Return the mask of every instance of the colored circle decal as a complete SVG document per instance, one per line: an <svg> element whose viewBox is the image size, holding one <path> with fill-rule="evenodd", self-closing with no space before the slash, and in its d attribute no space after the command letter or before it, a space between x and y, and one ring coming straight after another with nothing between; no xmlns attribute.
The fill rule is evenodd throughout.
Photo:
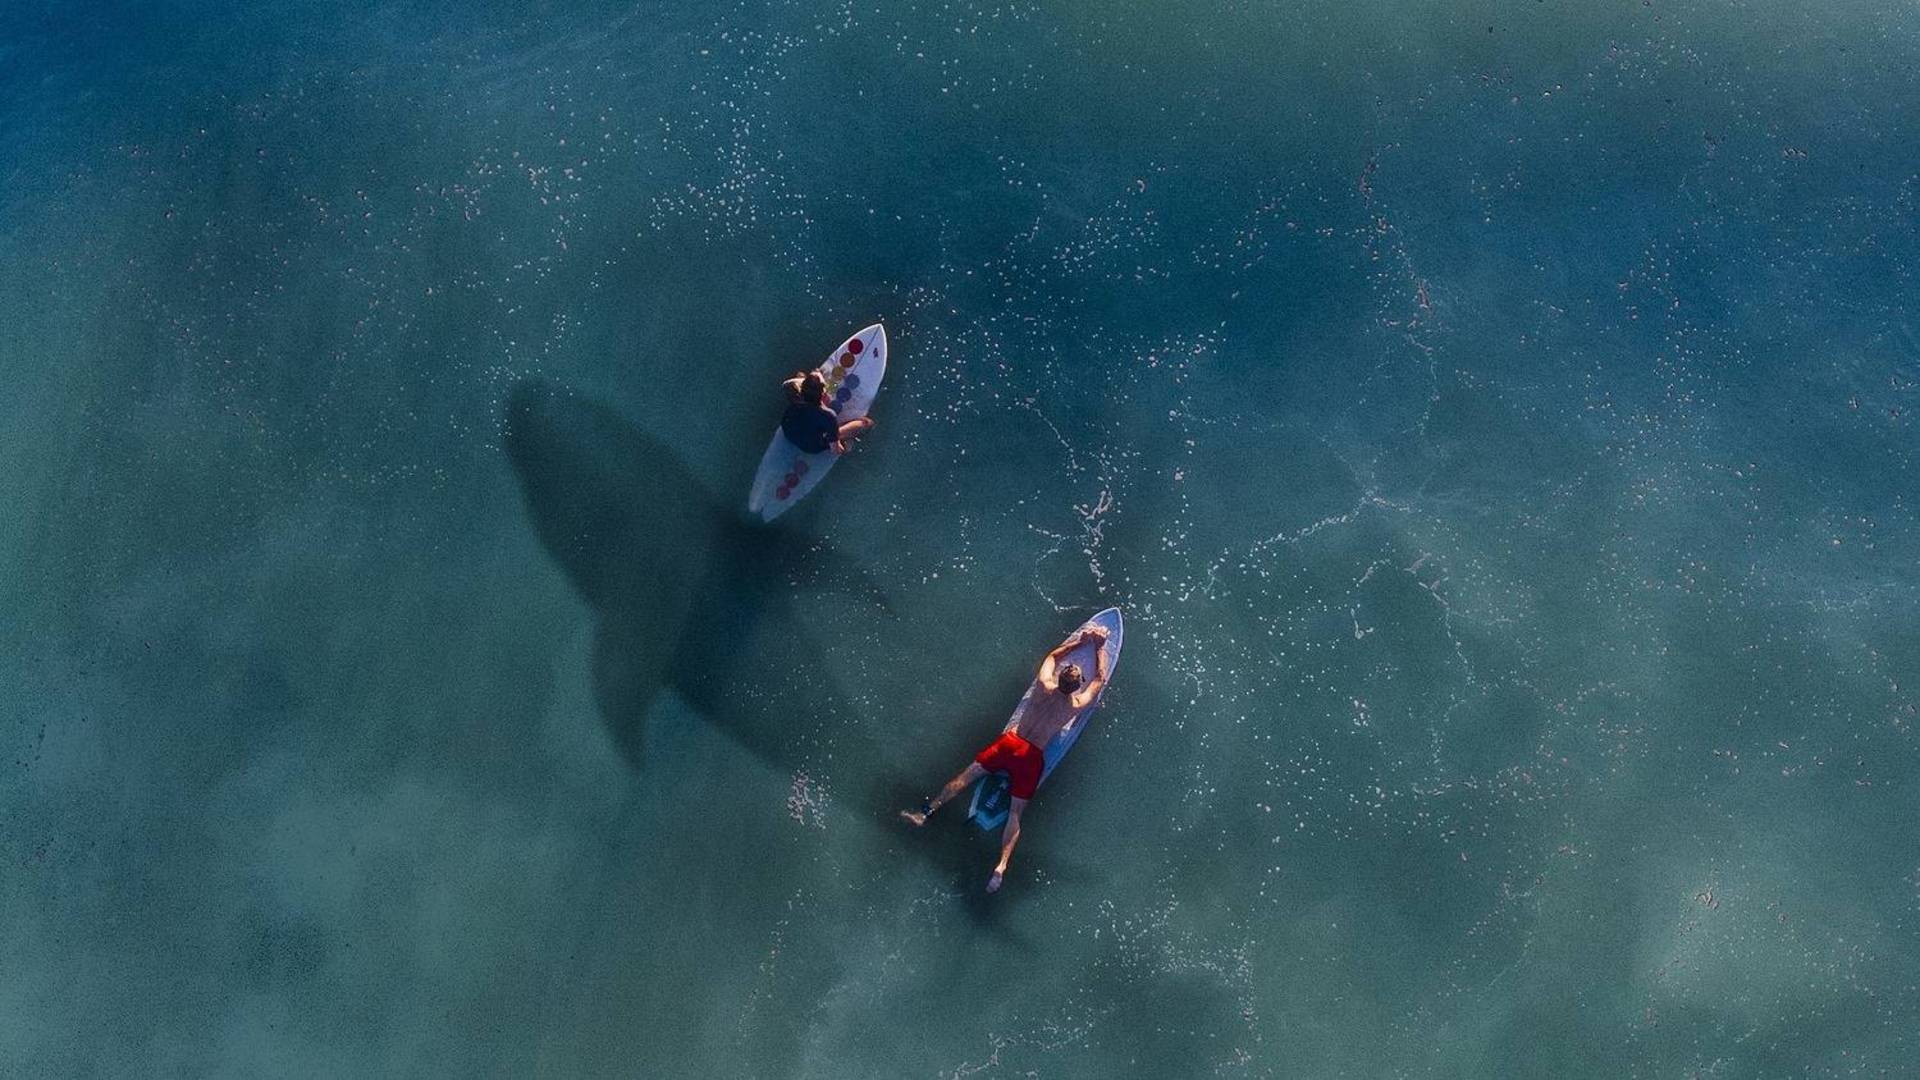
<svg viewBox="0 0 1920 1080"><path fill-rule="evenodd" d="M783 482L782 486L789 489L797 485L799 478L795 472L790 472L783 477Z"/></svg>
<svg viewBox="0 0 1920 1080"><path fill-rule="evenodd" d="M776 490L775 494L777 498L784 501L790 496L790 489L786 487L782 487Z"/></svg>
<svg viewBox="0 0 1920 1080"><path fill-rule="evenodd" d="M850 368L854 366L856 362L856 357L850 352L842 354L839 358L840 366L844 368Z"/></svg>
<svg viewBox="0 0 1920 1080"><path fill-rule="evenodd" d="M856 388L860 385L859 376L851 373L844 378L844 385L849 388Z"/></svg>
<svg viewBox="0 0 1920 1080"><path fill-rule="evenodd" d="M844 405L851 396L851 391L846 388L842 388L835 396L834 400L836 405Z"/></svg>
<svg viewBox="0 0 1920 1080"><path fill-rule="evenodd" d="M864 347L862 341L856 337L848 341L845 347L847 352L854 354L860 353Z"/></svg>

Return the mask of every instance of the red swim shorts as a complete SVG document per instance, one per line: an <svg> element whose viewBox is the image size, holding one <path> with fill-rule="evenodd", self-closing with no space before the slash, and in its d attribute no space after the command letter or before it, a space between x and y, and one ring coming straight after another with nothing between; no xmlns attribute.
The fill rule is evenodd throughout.
<svg viewBox="0 0 1920 1080"><path fill-rule="evenodd" d="M1006 773L1010 779L1010 791L1013 797L1028 800L1034 796L1044 770L1044 757L1041 750L1025 739L1011 731L1006 731L975 756L975 762L989 771Z"/></svg>

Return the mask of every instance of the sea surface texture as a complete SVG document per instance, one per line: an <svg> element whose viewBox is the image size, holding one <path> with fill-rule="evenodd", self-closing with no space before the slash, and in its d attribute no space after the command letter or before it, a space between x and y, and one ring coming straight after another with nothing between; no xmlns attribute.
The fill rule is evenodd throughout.
<svg viewBox="0 0 1920 1080"><path fill-rule="evenodd" d="M1381 0L251 3L10 0L0 30L0 1074L25 1077L1743 1077L1920 1075L1920 79L1920 9L1905 0ZM1126 655L1093 725L1033 804L1003 892L984 894L996 843L946 809L922 832L897 820L998 732L1046 648L1108 604L1126 612ZM893 345L874 432L775 527L747 523L745 492L781 410L779 380L876 320Z"/></svg>

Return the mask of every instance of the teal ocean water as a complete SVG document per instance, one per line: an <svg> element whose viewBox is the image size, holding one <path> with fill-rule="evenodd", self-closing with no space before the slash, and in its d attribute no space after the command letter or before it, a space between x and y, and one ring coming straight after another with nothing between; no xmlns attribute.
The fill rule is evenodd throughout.
<svg viewBox="0 0 1920 1080"><path fill-rule="evenodd" d="M23 1076L1260 1077L1920 1076L1920 655L1916 427L1920 414L1920 11L1886 2L1288 2L78 3L14 0L0 20L0 1074ZM1107 604L1126 610L1127 652L1096 724L1034 803L1004 892L983 895L994 844L945 811L921 834L895 821L998 731L1044 649ZM746 484L780 412L777 380L874 320L894 344L876 431L777 529L744 524Z"/></svg>

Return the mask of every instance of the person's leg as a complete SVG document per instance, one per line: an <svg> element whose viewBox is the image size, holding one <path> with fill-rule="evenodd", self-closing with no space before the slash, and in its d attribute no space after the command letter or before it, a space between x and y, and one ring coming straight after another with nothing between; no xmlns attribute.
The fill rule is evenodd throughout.
<svg viewBox="0 0 1920 1080"><path fill-rule="evenodd" d="M866 417L862 417L839 425L836 437L836 441L839 452L843 453L850 449L855 439L860 435L871 429L874 425L874 421Z"/></svg>
<svg viewBox="0 0 1920 1080"><path fill-rule="evenodd" d="M947 783L937 795L930 800L924 810L916 811L903 811L899 814L903 819L916 826L923 826L930 814L959 794L986 774L987 770L977 762L970 762L968 766Z"/></svg>
<svg viewBox="0 0 1920 1080"><path fill-rule="evenodd" d="M986 889L988 893L997 892L1003 883L1005 873L1012 853L1021 833L1021 817L1028 800L1014 796L1011 800L1009 814L1003 830L1002 847L1000 859L995 869L989 877Z"/></svg>

